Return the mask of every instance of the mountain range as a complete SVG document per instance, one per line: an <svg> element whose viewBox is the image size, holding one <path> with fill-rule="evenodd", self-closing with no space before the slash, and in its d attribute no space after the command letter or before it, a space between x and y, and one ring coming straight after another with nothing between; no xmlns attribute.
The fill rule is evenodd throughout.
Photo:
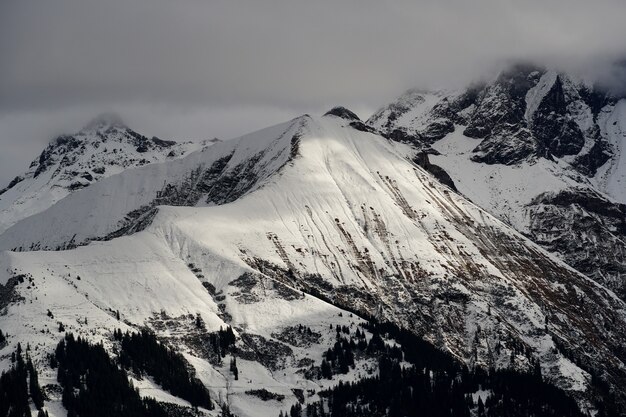
<svg viewBox="0 0 626 417"><path fill-rule="evenodd" d="M626 102L567 74L526 64L511 67L494 78L459 91L409 91L364 121L348 109L337 106L322 116L306 115L232 140L182 143L139 135L110 114L95 120L78 133L55 138L29 168L0 192L0 368L16 370L16 347L27 353L46 400L38 407L32 381L25 401L34 414L39 409L56 416L72 412L96 388L71 384L64 354L76 337L103 348L143 397L154 398L171 415L277 416L284 411L294 415L407 415L419 396L416 385L389 393L389 405L363 393L373 384L383 386L390 365L396 380L410 381L410 368L428 381L425 399L447 384L446 397L462 399L458 410L449 403L447 415L563 415L568 400L575 406L567 415L626 415L626 291L625 272L626 160L622 160L626 122ZM212 398L204 403L169 386L166 378L132 355L130 336L120 337L116 331L150 333L172 358L179 357ZM530 377L536 393L529 395L517 382ZM78 379L88 381L89 367Z"/></svg>

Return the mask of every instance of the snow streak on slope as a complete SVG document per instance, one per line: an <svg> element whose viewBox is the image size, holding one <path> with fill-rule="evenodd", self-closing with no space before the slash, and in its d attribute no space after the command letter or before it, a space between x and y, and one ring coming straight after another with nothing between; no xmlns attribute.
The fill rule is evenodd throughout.
<svg viewBox="0 0 626 417"><path fill-rule="evenodd" d="M335 304L392 321L415 332L469 364L530 369L529 357L515 353L518 345L541 361L544 374L585 402L590 376L583 368L598 372L622 395L626 372L619 347L626 334L625 305L611 293L557 260L468 201L437 183L435 179L411 162L414 149L350 127L348 121L332 116L317 118L305 117L244 137L227 148L221 144L178 161L143 168L110 178L65 199L74 201L63 210L53 207L48 218L72 228L66 217L81 216L92 223L91 230L107 231L116 221L110 217L94 218L81 214L83 201L100 198L93 190L131 196L131 203L118 213L146 204L140 190L153 190L150 180L133 178L175 174L184 181L185 165L188 173L209 165L229 154L237 162L219 174L242 192L225 204L190 207L159 207L149 226L139 233L66 251L54 252L6 253L0 262L6 278L20 274L32 277L35 284L15 289L24 301L7 306L13 333L41 342L42 353L52 345L52 337L41 338L35 315L26 323L19 318L26 314L42 314L51 304L67 313L84 305L98 318L71 329L104 335L109 312L119 309L132 325L148 324L167 337L173 330L150 319L155 311L178 317L199 312L212 327L226 321L242 332L277 340L286 327L301 321L328 325L337 310L302 291L328 299ZM248 364L254 383L272 384L279 391L314 384L294 372L307 350L291 348L293 359L285 366ZM214 387L222 369L202 360L191 344L182 342L205 381ZM254 415L247 402L233 400L241 415ZM209 181L203 195L209 195L219 181ZM40 300L41 306L31 307L26 296ZM118 285L124 288L124 298L115 300ZM238 280L245 271L253 273L253 279ZM222 391L242 387L230 381ZM32 232L45 224L30 223Z"/></svg>
<svg viewBox="0 0 626 417"><path fill-rule="evenodd" d="M528 90L525 97L526 103L525 119L530 123L536 110L537 110L544 98L554 83L558 74L554 71L548 71L541 76L536 86Z"/></svg>
<svg viewBox="0 0 626 417"><path fill-rule="evenodd" d="M27 172L11 181L7 187L0 190L0 233L20 220L43 211L72 192L89 186L102 179L121 172L127 169L152 163L179 158L192 151L200 149L213 143L212 141L178 143L154 138L150 139L131 130L115 117L110 115L104 115L94 120L77 134L60 136L50 143L37 159L32 162Z"/></svg>

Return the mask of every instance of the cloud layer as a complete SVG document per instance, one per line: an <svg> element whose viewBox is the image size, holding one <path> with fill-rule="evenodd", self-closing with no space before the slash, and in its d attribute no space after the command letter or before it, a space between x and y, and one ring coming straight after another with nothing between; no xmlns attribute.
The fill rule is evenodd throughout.
<svg viewBox="0 0 626 417"><path fill-rule="evenodd" d="M34 143L49 139L58 124L72 129L78 114L87 119L86 109L134 109L130 119L151 124L141 127L153 134L194 137L231 136L247 132L244 128L257 127L305 112L316 112L339 103L368 113L411 86L456 86L493 70L498 64L511 59L531 59L601 77L613 74L609 64L625 54L626 2L619 0L590 1L574 0L528 0L348 1L335 2L207 0L54 0L3 0L0 4L0 147L14 150L9 159L4 151L0 153L0 183L19 171L16 160L33 158Z"/></svg>

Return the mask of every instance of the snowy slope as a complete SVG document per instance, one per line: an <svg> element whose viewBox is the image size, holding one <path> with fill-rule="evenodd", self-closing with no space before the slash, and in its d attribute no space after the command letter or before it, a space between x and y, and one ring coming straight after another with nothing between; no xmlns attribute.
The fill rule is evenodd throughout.
<svg viewBox="0 0 626 417"><path fill-rule="evenodd" d="M184 350L207 386L228 400L239 416L276 415L278 405L252 401L245 388L266 386L295 400L292 388L319 390L319 385L296 372L307 357L318 360L332 337L325 328L358 320L315 297L301 293L319 294L339 306L393 321L414 331L467 363L530 369L529 357L515 353L514 346L524 346L554 382L575 394L583 405L589 397L590 369L604 376L622 399L626 369L617 352L626 334L626 307L615 295L557 260L499 221L438 182L411 161L415 149L351 127L349 121L332 115L320 118L303 117L205 150L183 159L127 171L72 194L42 214L15 225L32 241L45 241L52 232L66 233L50 244L62 245L67 237L82 230L72 219L84 221L88 239L113 230L127 210L136 210L156 198L156 191L176 190L176 206L159 206L150 217L132 217L124 230L133 234L64 251L44 252L4 252L0 261L0 281L14 296L2 321L12 338L0 354L5 356L20 339L37 347L39 365L58 339L55 322L61 320L72 330L110 343L110 328L119 325L113 312L119 310L128 327L149 326ZM277 342L288 327L302 323L312 326L322 339L312 347L290 346L287 363L275 364L243 360L242 380L234 382L223 365L210 364L184 336L196 313L200 313L211 330L229 322L249 345L258 335ZM96 207L88 202L125 199L125 204L108 209L111 215L93 216L83 213ZM9 278L25 274L25 282L13 287ZM254 273L252 281L236 281L245 271ZM169 187L157 187L164 178L170 181ZM183 184L195 178L191 189ZM45 316L49 308L55 319Z"/></svg>
<svg viewBox="0 0 626 417"><path fill-rule="evenodd" d="M213 141L176 143L155 138L149 139L135 132L124 125L119 118L113 115L102 115L92 121L76 134L60 136L51 142L36 160L31 163L27 171L14 179L4 188L0 190L0 233L20 220L43 211L75 190L84 188L102 179L131 168L171 159L175 159L213 143Z"/></svg>
<svg viewBox="0 0 626 417"><path fill-rule="evenodd" d="M11 305L2 320L2 330L9 335L9 345L0 351L2 369L9 365L8 354L15 349L17 342L28 345L35 364L40 371L41 385L56 384L56 371L49 368L47 358L63 335L57 329L62 322L66 331L88 338L91 342L103 342L107 348L113 349L112 329L132 330L147 326L157 331L160 338L183 352L218 403L227 403L238 416L275 416L277 407L287 407L297 401L293 389L311 389L316 392L338 381L308 381L295 372L307 368L314 362L319 365L322 355L335 341L335 325L346 325L354 330L361 321L324 302L279 286L259 276L263 298L253 302L239 302L238 286L228 284L245 271L231 264L222 271L230 280L217 287L215 295L207 291L188 265L188 259L182 259L172 252L166 243L149 232L127 238L120 238L113 242L97 243L71 251L38 253L34 264L31 254L14 254L3 256L2 265L11 265L11 272L3 272L0 281L6 285L8 276L25 275L25 283L15 289L21 300ZM240 337L263 337L290 351L285 363L273 367L253 359L244 359L244 353L254 345L242 345L238 356L239 380L235 380L228 368L230 355L219 364L204 356L196 341L203 334L194 326L196 315L200 314L209 333L227 325L221 306L229 305L227 323L234 327ZM314 343L302 345L283 343L281 333L303 324L320 336ZM190 406L188 402L172 396L149 379L135 381L141 394L177 404ZM249 390L263 388L286 397L284 402L271 401L265 402L245 393ZM52 416L65 416L59 392L51 390L46 405ZM372 360L364 359L344 379L354 378ZM219 408L208 415L219 415Z"/></svg>
<svg viewBox="0 0 626 417"><path fill-rule="evenodd" d="M22 249L67 247L69 243L78 244L96 238L102 238L128 224L128 220L148 213L149 208L158 204L189 205L217 204L231 201L259 185L287 162L291 151L291 140L297 135L301 121L297 119L240 138L219 143L192 153L183 158L163 164L152 164L111 176L88 188L70 195L45 211L24 219L0 235L0 249Z"/></svg>
<svg viewBox="0 0 626 417"><path fill-rule="evenodd" d="M443 168L452 176L459 191L475 203L489 212L493 213L520 231L527 232L527 219L523 208L530 204L537 195L546 192L555 192L579 185L574 172L570 173L567 168L548 160L540 159L530 162L524 162L514 165L495 164L491 165L478 163L471 160L473 150L476 146L476 140L463 135L460 128L431 146L439 154L429 155L432 161Z"/></svg>
<svg viewBox="0 0 626 417"><path fill-rule="evenodd" d="M430 154L430 160L448 173L461 193L472 201L509 224L587 275L618 292L621 298L626 300L626 229L623 224L626 211L624 147L626 143L623 127L626 123L626 101L614 98L566 74L521 64L508 69L489 82L471 87L464 91L442 96L436 104L426 107L421 104L406 107L406 95L380 110L367 122L388 137L405 142ZM398 107L397 103L402 104L404 113L420 115L409 119L395 116L390 110ZM424 133L432 130L433 122L449 127L435 138ZM433 94L422 93L423 98Z"/></svg>

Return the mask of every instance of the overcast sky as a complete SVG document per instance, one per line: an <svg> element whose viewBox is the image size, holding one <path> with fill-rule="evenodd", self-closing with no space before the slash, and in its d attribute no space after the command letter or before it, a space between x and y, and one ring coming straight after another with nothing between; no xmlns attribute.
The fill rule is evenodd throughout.
<svg viewBox="0 0 626 417"><path fill-rule="evenodd" d="M435 0L353 1L123 0L0 0L0 185L24 170L45 144L58 133L74 131L102 111L117 111L129 126L145 134L177 139L231 138L304 113L319 113L339 103L365 117L409 87L453 87L494 71L503 62L513 59L532 59L554 65L605 75L611 62L626 55L626 0Z"/></svg>

